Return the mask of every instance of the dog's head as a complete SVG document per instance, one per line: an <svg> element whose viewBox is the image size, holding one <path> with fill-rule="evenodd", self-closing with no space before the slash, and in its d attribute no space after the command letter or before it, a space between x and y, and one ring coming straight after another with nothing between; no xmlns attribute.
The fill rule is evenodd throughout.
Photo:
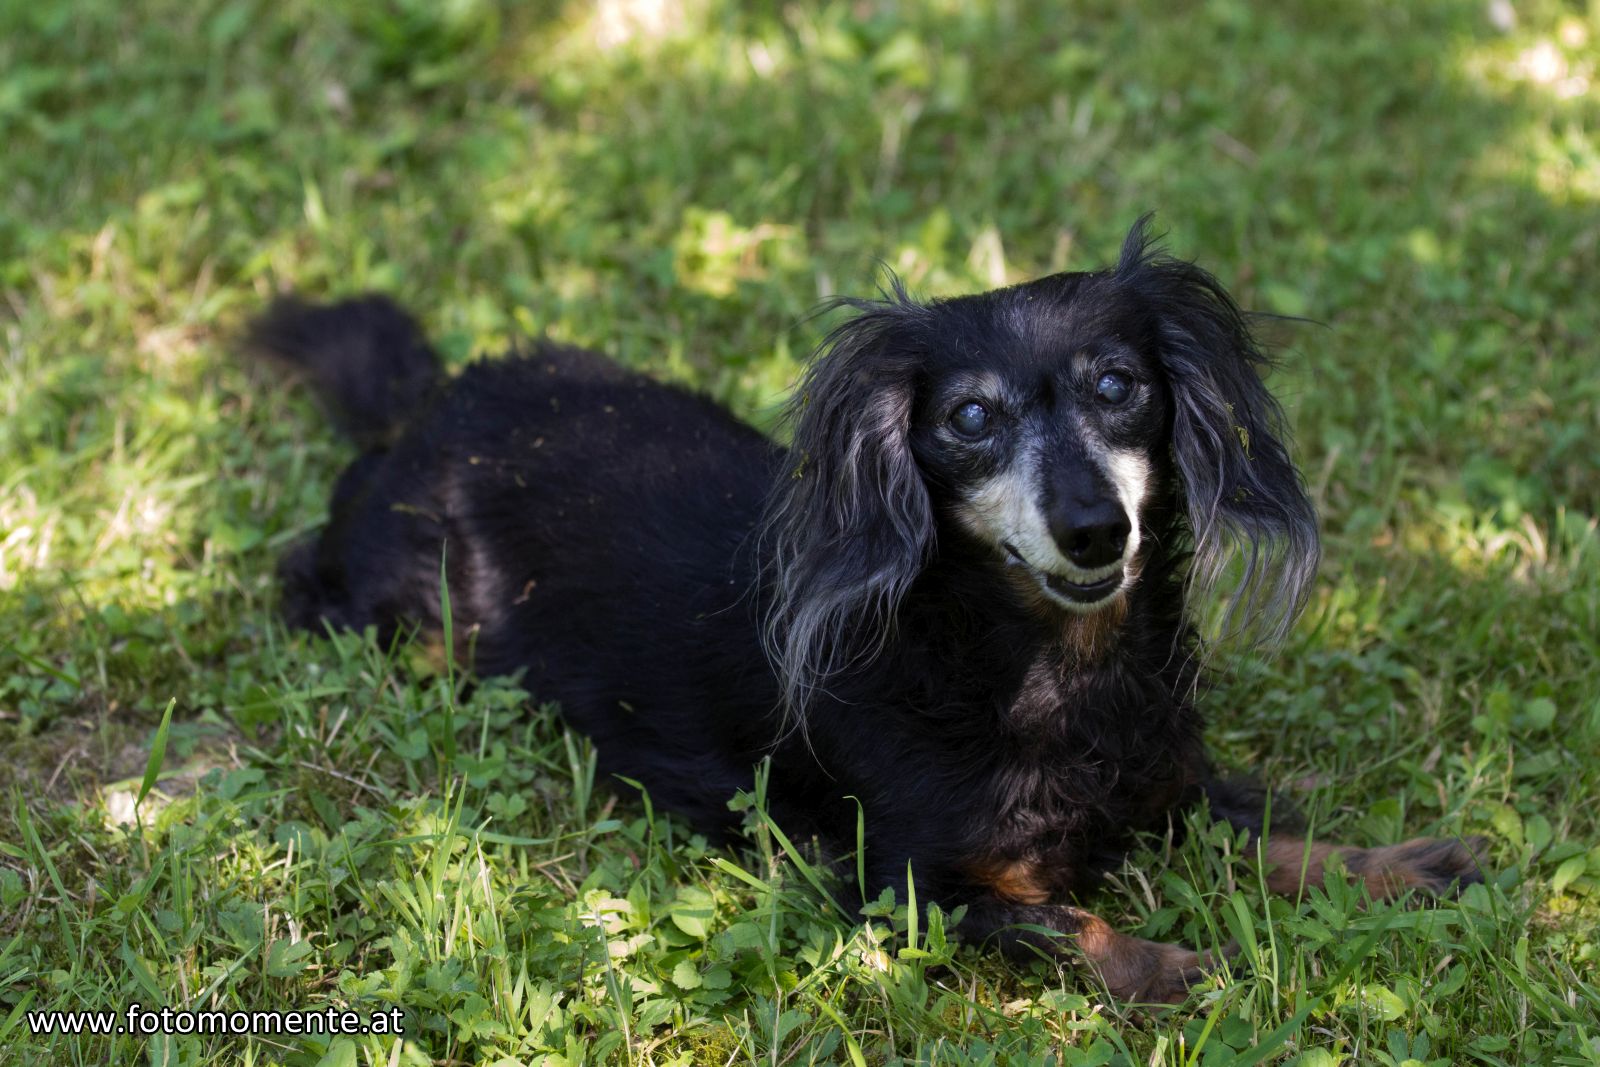
<svg viewBox="0 0 1600 1067"><path fill-rule="evenodd" d="M1244 316L1212 276L1153 249L1142 219L1130 234L1112 271L1062 274L993 292L922 304L896 289L880 302L850 301L860 314L830 335L795 399L793 466L768 512L777 570L770 639L792 710L833 673L873 655L892 630L899 602L935 552L956 553L995 570L1046 616L1079 617L1121 610L1157 537L1190 534L1195 584L1210 587L1238 545L1246 565L1230 607L1264 633L1276 636L1294 619L1314 572L1318 553L1314 512L1282 440L1280 409L1259 379L1264 360Z"/></svg>

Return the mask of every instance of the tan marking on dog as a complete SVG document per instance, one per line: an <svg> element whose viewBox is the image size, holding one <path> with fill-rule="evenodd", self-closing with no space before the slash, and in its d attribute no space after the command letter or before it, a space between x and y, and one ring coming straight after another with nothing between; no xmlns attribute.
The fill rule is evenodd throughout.
<svg viewBox="0 0 1600 1067"><path fill-rule="evenodd" d="M1185 999L1189 988L1218 962L1211 954L1200 954L1177 944L1154 942L1118 932L1096 915L1075 907L1052 908L1047 924L1072 937L1077 949L1113 995L1122 1000L1150 1003L1178 1003ZM1043 905L1053 894L1043 868L1035 859L996 857L973 862L966 870L969 876L1004 900L1016 904Z"/></svg>
<svg viewBox="0 0 1600 1067"><path fill-rule="evenodd" d="M1042 622L1060 621L1061 645L1077 665L1086 665L1100 662L1116 645L1118 635L1127 618L1128 604L1126 591L1115 594L1093 612L1062 613L1060 602L1048 596L1029 573L1012 567L1003 574L1025 609Z"/></svg>
<svg viewBox="0 0 1600 1067"><path fill-rule="evenodd" d="M480 625L475 623L458 627L455 632L455 646L453 656L447 654L442 630L430 628L419 633L414 640L411 653L435 673L444 674L452 666L458 669L471 669L477 639L480 632Z"/></svg>
<svg viewBox="0 0 1600 1067"><path fill-rule="evenodd" d="M1108 604L1092 614L1071 615L1066 618L1063 630L1063 644L1080 664L1092 664L1100 661L1115 647L1118 635L1127 617L1128 597L1120 592Z"/></svg>
<svg viewBox="0 0 1600 1067"><path fill-rule="evenodd" d="M1203 978L1204 972L1219 962L1209 954L1203 955L1177 944L1154 942L1118 932L1103 920L1091 913L1074 908L1069 911L1077 924L1076 941L1080 951L1114 995L1123 1000L1153 1003L1179 1003L1187 997L1190 986Z"/></svg>
<svg viewBox="0 0 1600 1067"><path fill-rule="evenodd" d="M442 631L430 630L420 635L416 640L414 647L418 656L434 673L444 674L450 664L445 648Z"/></svg>
<svg viewBox="0 0 1600 1067"><path fill-rule="evenodd" d="M1014 903L1043 904L1049 900L1051 893L1036 862L1028 859L1008 859L998 857L972 864L968 872L976 881L992 890L1000 898Z"/></svg>

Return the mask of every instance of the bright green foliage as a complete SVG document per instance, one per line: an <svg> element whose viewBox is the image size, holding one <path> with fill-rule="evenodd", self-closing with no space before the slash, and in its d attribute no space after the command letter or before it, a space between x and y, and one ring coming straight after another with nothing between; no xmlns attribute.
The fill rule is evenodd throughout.
<svg viewBox="0 0 1600 1067"><path fill-rule="evenodd" d="M1600 1062L1600 199L1600 9L1574 0L931 2L345 0L0 0L0 954L0 1063L411 1063L1498 1064ZM1315 321L1281 324L1283 396L1326 531L1327 555L1314 603L1285 648L1257 658L1220 646L1208 705L1220 758L1288 788L1325 835L1365 845L1423 833L1488 833L1496 877L1436 909L1368 905L1342 882L1312 888L1303 902L1267 898L1240 842L1200 819L1181 848L1153 839L1090 905L1145 936L1242 950L1186 1007L1151 1015L1105 1001L1088 975L1042 963L1021 969L945 940L948 915L904 893L863 906L849 860L836 875L746 799L748 846L711 849L623 783L597 780L587 744L509 683L437 675L420 651L286 634L274 620L273 560L321 520L332 479L349 456L302 395L230 359L229 336L274 291L389 290L420 311L455 363L542 331L709 390L764 427L824 323L806 317L826 294L871 292L882 260L920 294L950 294L1109 260L1131 221L1153 208L1176 253L1202 261L1249 306ZM408 1039L31 1037L26 1010L122 1007L131 1001L190 1009L405 1008Z"/></svg>

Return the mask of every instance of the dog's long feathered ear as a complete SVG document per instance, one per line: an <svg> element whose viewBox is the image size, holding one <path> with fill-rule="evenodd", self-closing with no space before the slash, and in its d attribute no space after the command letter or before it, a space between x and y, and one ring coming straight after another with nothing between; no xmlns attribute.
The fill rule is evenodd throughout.
<svg viewBox="0 0 1600 1067"><path fill-rule="evenodd" d="M1320 553L1315 511L1288 451L1282 411L1260 378L1270 362L1253 338L1248 319L1214 277L1193 264L1168 257L1149 237L1147 215L1128 233L1115 278L1144 297L1156 321L1157 343L1174 402L1173 453L1183 485L1194 545L1192 580L1203 595L1213 590L1236 550L1243 556L1243 577L1228 605L1226 628L1251 631L1268 639L1281 639L1299 613L1314 578Z"/></svg>
<svg viewBox="0 0 1600 1067"><path fill-rule="evenodd" d="M906 340L907 329L923 311L895 283L884 302L841 301L859 314L826 337L789 406L794 446L764 516L763 542L769 554L766 644L781 680L786 714L800 717L811 695L841 672L871 660L892 632L898 605L932 548L933 526L930 502L908 441L919 358Z"/></svg>

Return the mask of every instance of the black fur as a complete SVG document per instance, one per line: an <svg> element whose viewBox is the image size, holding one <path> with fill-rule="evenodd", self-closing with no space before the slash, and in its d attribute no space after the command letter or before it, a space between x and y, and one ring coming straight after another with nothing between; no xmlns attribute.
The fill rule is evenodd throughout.
<svg viewBox="0 0 1600 1067"><path fill-rule="evenodd" d="M327 529L284 562L285 613L296 625L438 629L440 559L445 558L457 634L468 632L479 673L523 672L527 687L595 739L603 770L643 781L657 802L715 833L733 828L726 801L771 756L770 805L781 825L849 847L859 800L864 807L869 888L902 884L910 860L922 899L970 906L965 931L1021 945L1017 921L1072 927L1062 909L1026 899L1037 891L1062 901L1122 857L1136 831L1163 828L1176 807L1201 798L1211 780L1196 707L1196 645L1184 612L1192 552L1213 579L1227 542L1242 545L1252 564L1242 605L1276 629L1295 612L1317 565L1312 509L1282 441L1279 411L1257 375L1263 360L1237 307L1205 271L1153 252L1140 223L1112 271L1060 275L979 295L920 304L897 288L833 333L794 398L792 451L777 446L703 397L629 373L597 355L545 343L509 360L475 364L439 390L437 363L410 317L378 296L324 308L279 304L252 334L256 347L301 367L368 450L340 479ZM1150 476L1137 516L1144 534L1121 593L1099 610L1080 610L1041 591L1017 555L973 530L974 493L997 478L1037 468L1040 500L1083 497L1113 450L1139 457ZM949 412L975 395L992 411L992 429L978 442L958 438ZM1135 396L1116 409L1097 400L1097 374L1131 379ZM1259 820L1259 807L1218 788L1220 813L1247 826ZM1025 891L1009 891L996 870L1027 871Z"/></svg>

